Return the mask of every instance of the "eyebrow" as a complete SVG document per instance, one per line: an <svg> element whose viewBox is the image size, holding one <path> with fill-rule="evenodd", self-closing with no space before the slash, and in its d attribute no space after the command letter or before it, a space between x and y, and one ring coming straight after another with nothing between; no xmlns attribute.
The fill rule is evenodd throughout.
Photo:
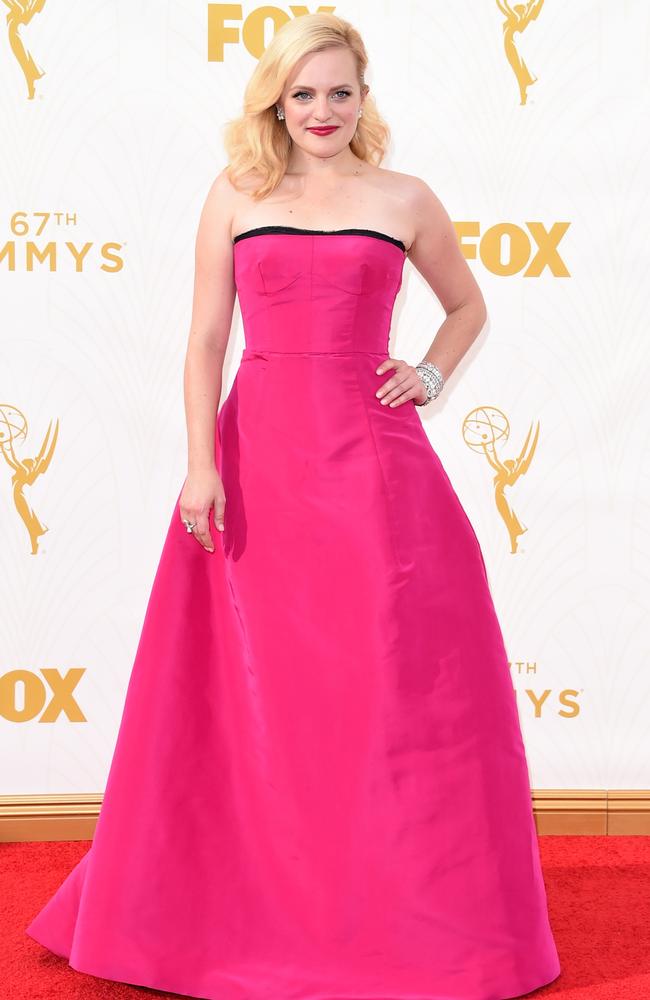
<svg viewBox="0 0 650 1000"><path fill-rule="evenodd" d="M314 88L304 85L296 84L291 87L291 90L298 89L308 90L312 90L316 88ZM340 89L342 87L352 87L352 84L344 83L330 88L332 90Z"/></svg>

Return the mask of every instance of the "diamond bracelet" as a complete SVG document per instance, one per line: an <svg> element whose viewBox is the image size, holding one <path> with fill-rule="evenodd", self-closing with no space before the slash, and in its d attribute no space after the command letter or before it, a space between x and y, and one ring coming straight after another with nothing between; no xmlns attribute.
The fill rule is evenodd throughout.
<svg viewBox="0 0 650 1000"><path fill-rule="evenodd" d="M444 385L445 380L437 366L432 362L422 362L414 366L426 388L427 394L426 399L421 403L415 405L424 406L439 395Z"/></svg>

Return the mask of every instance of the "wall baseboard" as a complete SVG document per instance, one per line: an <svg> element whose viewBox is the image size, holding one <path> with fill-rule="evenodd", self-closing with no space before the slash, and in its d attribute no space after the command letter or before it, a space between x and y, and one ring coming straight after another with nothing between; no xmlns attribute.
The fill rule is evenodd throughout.
<svg viewBox="0 0 650 1000"><path fill-rule="evenodd" d="M541 835L610 835L615 836L650 835L650 790L575 790L565 789L559 790L545 789L532 791L533 807L537 831Z"/></svg>
<svg viewBox="0 0 650 1000"><path fill-rule="evenodd" d="M541 835L650 835L650 790L590 790L544 789L532 791L532 802L537 832ZM10 795L0 796L0 842L59 841L88 841L92 840L104 793L86 794Z"/></svg>
<svg viewBox="0 0 650 1000"><path fill-rule="evenodd" d="M0 842L55 841L92 840L104 793L89 794L0 795Z"/></svg>

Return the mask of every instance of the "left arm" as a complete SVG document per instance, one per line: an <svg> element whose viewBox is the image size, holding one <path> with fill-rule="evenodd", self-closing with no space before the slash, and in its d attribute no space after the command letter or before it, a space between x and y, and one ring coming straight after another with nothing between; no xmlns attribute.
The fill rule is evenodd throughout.
<svg viewBox="0 0 650 1000"><path fill-rule="evenodd" d="M449 377L480 333L487 319L487 308L481 291L461 251L453 223L441 202L425 182L411 176L409 200L415 227L415 235L408 253L408 257L433 290L445 311L446 315L422 361L431 361L437 366L445 380ZM391 367L397 368L395 374L383 384L380 391L382 400L398 400L397 406L411 398L420 404L426 397L424 387L415 368L388 358L378 369L379 374Z"/></svg>

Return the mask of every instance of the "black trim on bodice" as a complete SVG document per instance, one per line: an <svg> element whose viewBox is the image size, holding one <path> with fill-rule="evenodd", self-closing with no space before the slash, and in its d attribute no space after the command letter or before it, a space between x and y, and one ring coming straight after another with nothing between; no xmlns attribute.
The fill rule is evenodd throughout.
<svg viewBox="0 0 650 1000"><path fill-rule="evenodd" d="M238 234L232 240L233 244L248 237L265 234L279 233L313 235L362 235L374 237L392 243L406 253L405 244L400 240L381 232L370 229L358 228L353 228L334 230L321 230L281 225L268 225L251 229Z"/></svg>

